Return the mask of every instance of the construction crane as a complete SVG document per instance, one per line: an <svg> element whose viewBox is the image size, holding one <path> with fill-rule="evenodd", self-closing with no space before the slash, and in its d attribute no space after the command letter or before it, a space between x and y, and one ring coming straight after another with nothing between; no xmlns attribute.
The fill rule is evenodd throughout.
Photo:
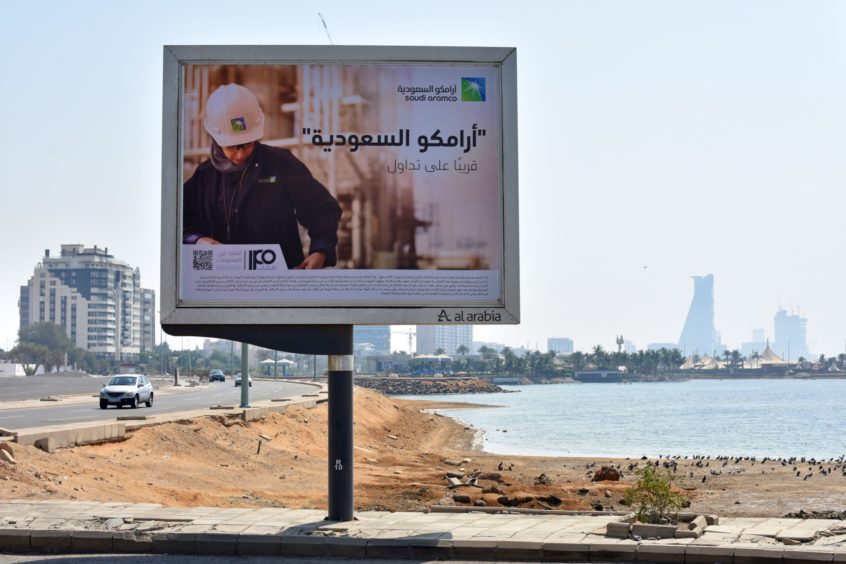
<svg viewBox="0 0 846 564"><path fill-rule="evenodd" d="M413 344L413 339L416 335L416 332L413 330L404 330L406 331L398 330L392 330L393 333L397 333L405 335L408 335L408 354L413 357L413 349L412 342Z"/></svg>

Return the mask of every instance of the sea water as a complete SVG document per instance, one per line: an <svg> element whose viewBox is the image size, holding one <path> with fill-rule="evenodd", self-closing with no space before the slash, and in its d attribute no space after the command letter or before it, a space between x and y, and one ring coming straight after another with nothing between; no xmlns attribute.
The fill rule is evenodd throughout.
<svg viewBox="0 0 846 564"><path fill-rule="evenodd" d="M458 419L483 431L483 449L491 453L553 456L630 457L666 455L710 455L831 458L846 454L846 380L842 379L745 380L701 380L678 382L649 382L625 384L570 384L503 386L513 393L424 396L402 396L408 398L498 405L502 407L436 410L440 414Z"/></svg>

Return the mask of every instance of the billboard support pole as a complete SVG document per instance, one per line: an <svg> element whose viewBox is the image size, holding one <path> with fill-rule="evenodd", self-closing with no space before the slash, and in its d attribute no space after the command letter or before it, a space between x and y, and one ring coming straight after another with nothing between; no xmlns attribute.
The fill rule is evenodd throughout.
<svg viewBox="0 0 846 564"><path fill-rule="evenodd" d="M353 325L337 326L338 331L340 350L328 356L328 482L329 486L328 499L328 521L353 521Z"/></svg>

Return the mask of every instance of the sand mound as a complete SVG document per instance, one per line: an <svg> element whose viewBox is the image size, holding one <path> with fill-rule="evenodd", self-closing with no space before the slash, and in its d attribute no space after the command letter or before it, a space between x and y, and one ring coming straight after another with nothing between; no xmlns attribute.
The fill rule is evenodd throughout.
<svg viewBox="0 0 846 564"><path fill-rule="evenodd" d="M61 450L51 455L34 448L12 444L16 465L0 461L0 499L68 499L159 503L174 506L326 508L327 487L327 419L326 404L310 409L293 406L287 412L246 424L237 417L212 416L140 429L123 441ZM476 505L546 509L626 510L619 502L634 479L633 467L655 461L501 456L473 451L474 431L449 418L420 412L426 403L390 399L374 391L355 388L355 505L357 509L420 510L435 504ZM679 486L694 505L689 510L730 515L780 515L801 509L822 511L846 505L846 476L835 469L815 469L813 478L796 477L797 468L777 462L732 461L728 466L678 459ZM622 472L621 481L590 482L599 466L613 466ZM446 478L448 472L461 476L461 485L450 488Z"/></svg>

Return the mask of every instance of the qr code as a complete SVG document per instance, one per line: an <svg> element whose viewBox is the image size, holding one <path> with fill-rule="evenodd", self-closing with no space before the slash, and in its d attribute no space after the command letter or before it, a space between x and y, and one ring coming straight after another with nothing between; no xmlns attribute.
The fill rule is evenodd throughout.
<svg viewBox="0 0 846 564"><path fill-rule="evenodd" d="M193 250L193 260L192 264L193 270L205 271L209 271L213 270L213 250Z"/></svg>

